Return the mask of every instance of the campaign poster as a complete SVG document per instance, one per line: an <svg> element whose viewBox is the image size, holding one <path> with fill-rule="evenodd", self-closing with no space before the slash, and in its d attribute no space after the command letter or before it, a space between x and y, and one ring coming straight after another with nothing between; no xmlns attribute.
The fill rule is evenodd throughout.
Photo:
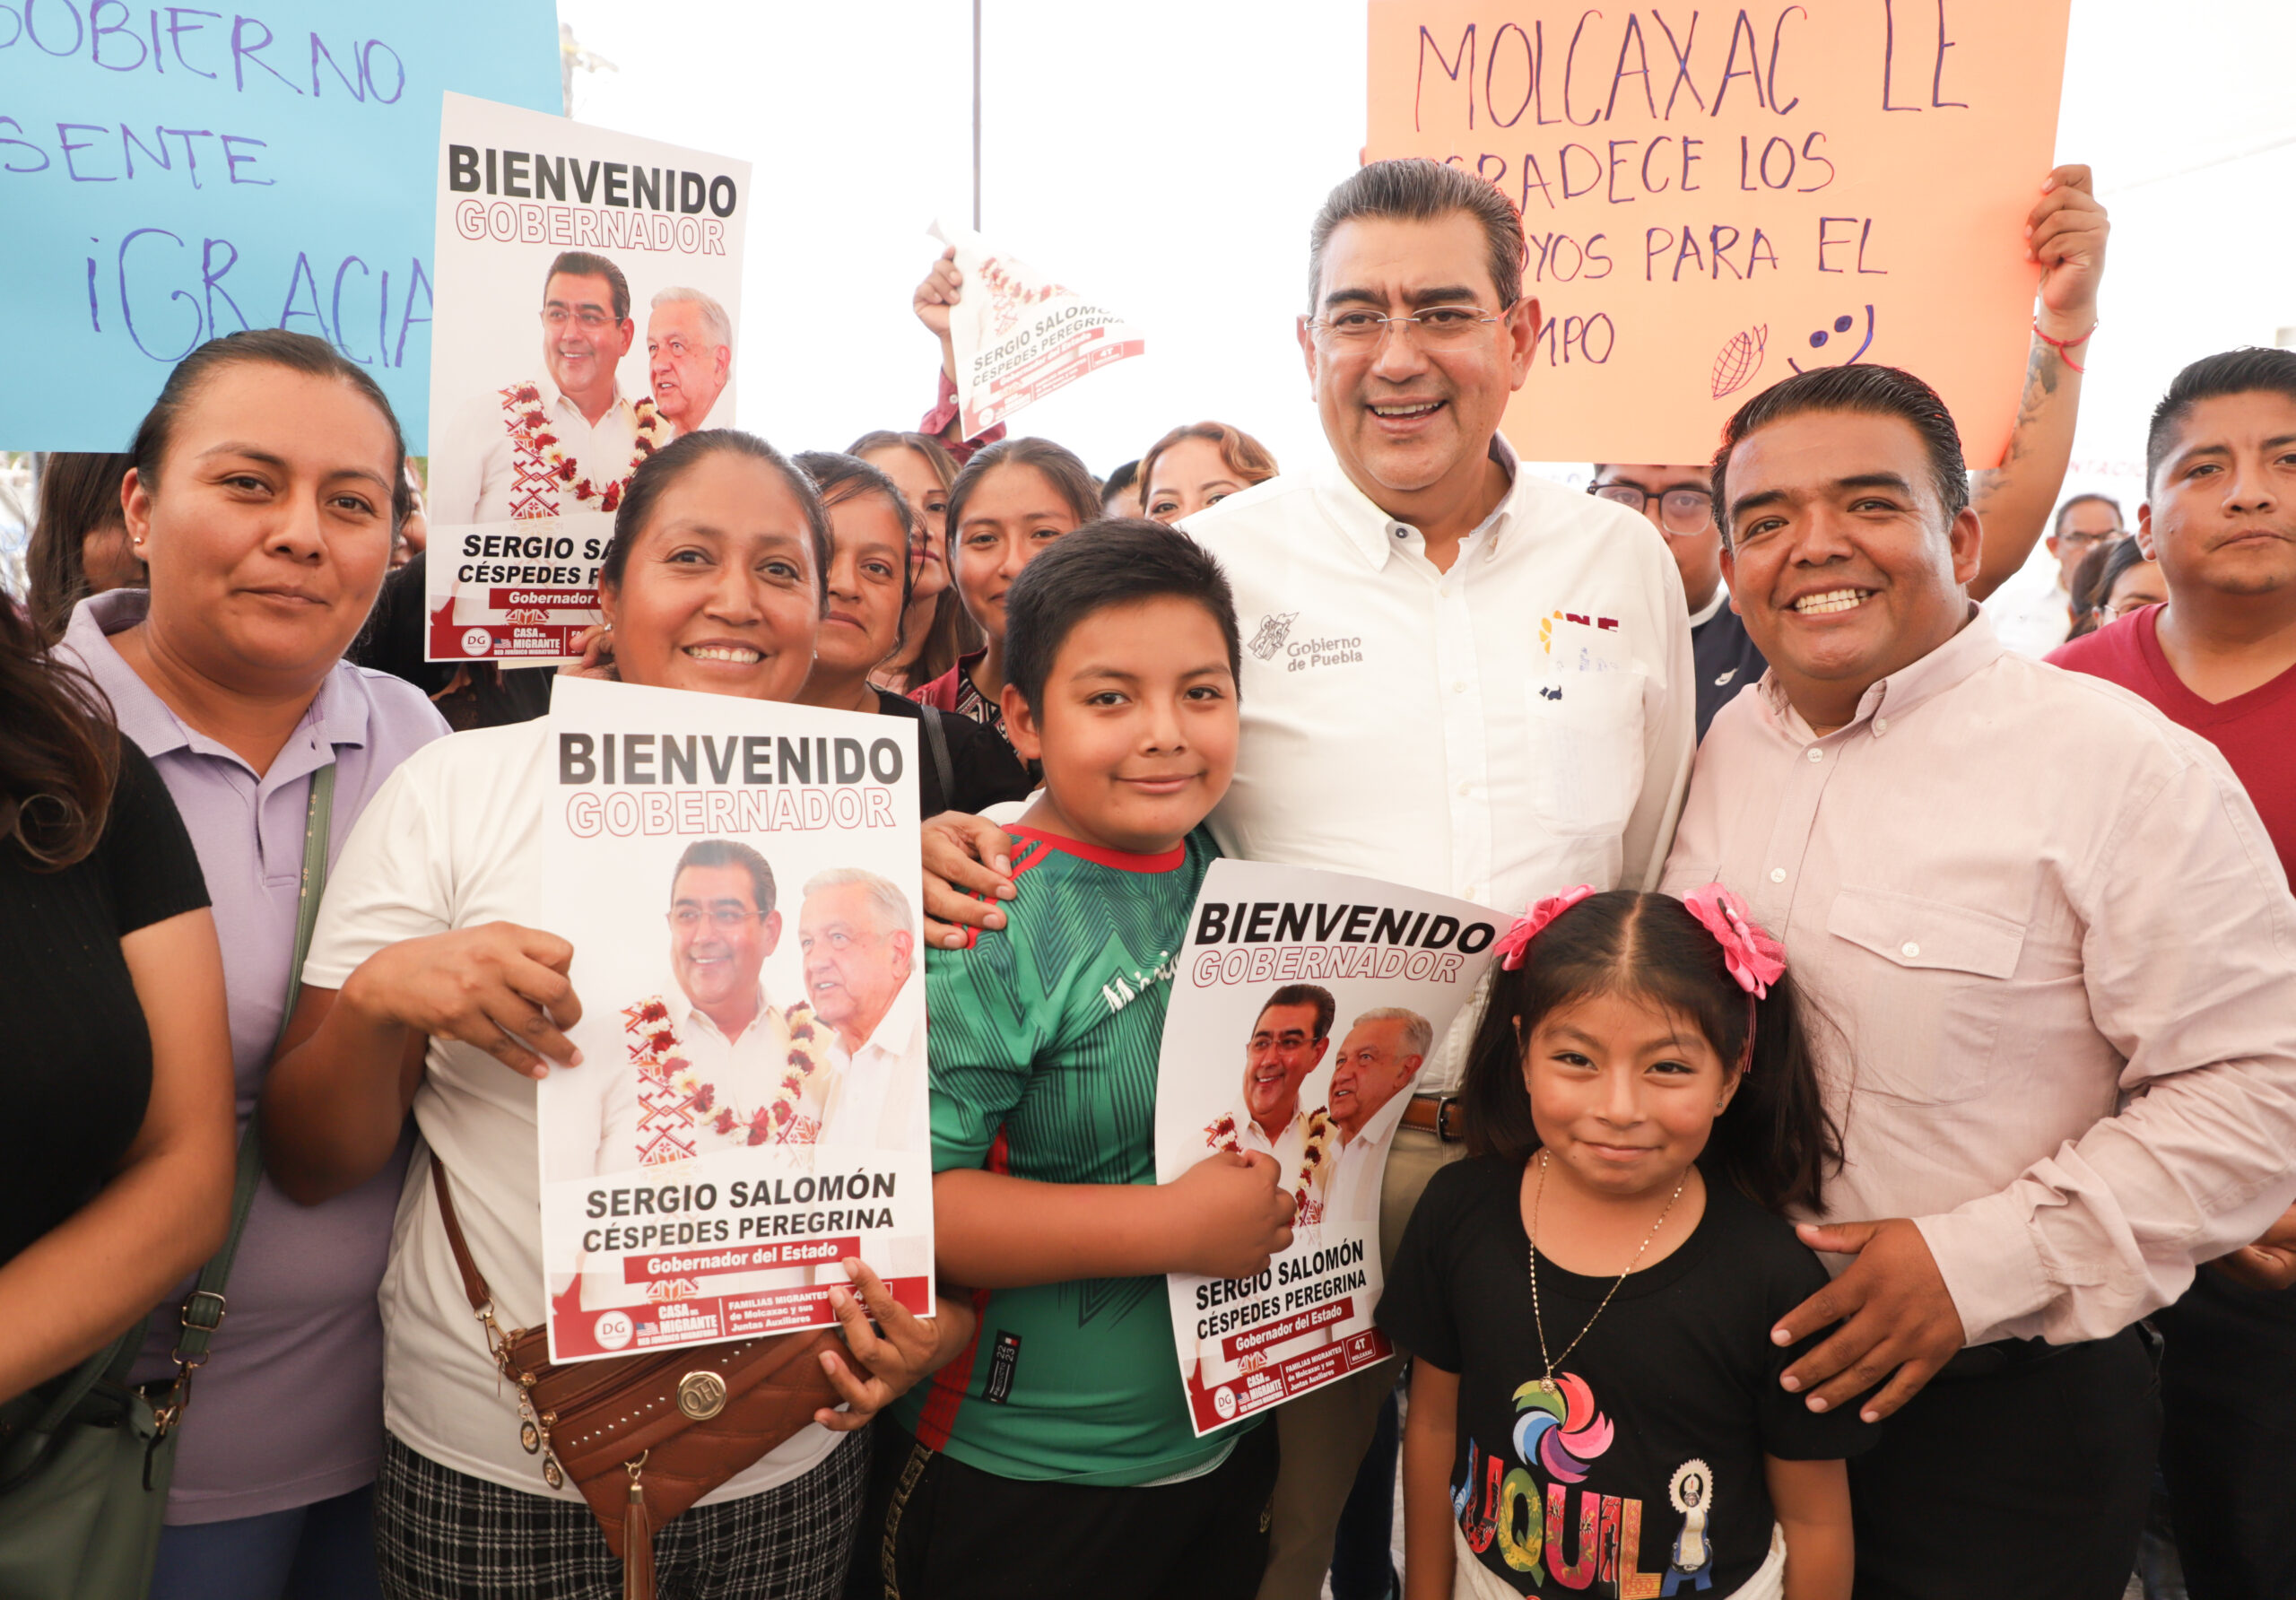
<svg viewBox="0 0 2296 1600"><path fill-rule="evenodd" d="M617 508L638 465L682 433L733 425L743 237L751 174L748 163L450 93L445 97L436 178L436 332L431 385L426 655L432 661L499 660L529 665L572 656L580 632L598 620L595 589Z"/></svg>
<svg viewBox="0 0 2296 1600"><path fill-rule="evenodd" d="M1226 1280L1175 1273L1168 1280L1175 1340L1194 1427L1199 1435L1318 1387L1393 1352L1371 1318L1382 1289L1378 1199L1387 1150L1420 1074L1487 970L1500 918L1476 904L1344 874L1223 858L1208 871L1178 961L1161 1051L1156 1131L1158 1181L1169 1182L1215 1152L1271 1154L1297 1204L1293 1244L1255 1277Z"/></svg>
<svg viewBox="0 0 2296 1600"><path fill-rule="evenodd" d="M1865 362L1903 367L1932 384L1952 411L1972 467L1994 466L2007 446L2023 380L2039 265L2025 260L2023 222L2052 164L2070 0L1907 0L1672 11L1590 6L1578 0L1370 0L1368 156L1432 158L1484 178L1520 208L1526 238L1523 291L1543 311L1532 374L1509 405L1505 431L1527 454L1552 460L1705 462L1726 419L1756 393L1800 371Z"/></svg>
<svg viewBox="0 0 2296 1600"><path fill-rule="evenodd" d="M931 1313L933 1250L915 725L901 719L560 676L548 723L559 788L544 806L544 923L575 945L570 978L584 1010L570 1034L582 1064L552 1071L537 1093L544 1262L551 1357L559 1362L723 1341L830 1325L829 1287L850 1283L841 1263L857 1255L912 1312Z"/></svg>
<svg viewBox="0 0 2296 1600"><path fill-rule="evenodd" d="M1144 353L1144 338L1116 313L1093 302L969 230L944 219L934 226L932 235L952 248L964 288L950 318L962 433L969 439L1004 422L1024 408L1111 363Z"/></svg>
<svg viewBox="0 0 2296 1600"><path fill-rule="evenodd" d="M415 454L425 448L435 276L432 184L442 94L454 91L553 112L562 105L556 9L550 0L279 0L215 8L91 0L0 0L0 301L13 380L0 386L0 439L14 449L67 452L123 452L174 366L205 341L245 329L277 327L322 339L373 376L388 398Z"/></svg>

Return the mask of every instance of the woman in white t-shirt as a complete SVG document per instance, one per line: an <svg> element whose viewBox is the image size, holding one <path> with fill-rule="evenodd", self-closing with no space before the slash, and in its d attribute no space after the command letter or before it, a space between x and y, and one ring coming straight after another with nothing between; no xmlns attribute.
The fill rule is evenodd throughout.
<svg viewBox="0 0 2296 1600"><path fill-rule="evenodd" d="M459 1222L506 1326L534 1326L544 1317L535 1081L573 1054L563 1032L580 1010L567 978L571 945L532 926L540 904L543 797L555 787L543 721L454 735L410 759L370 804L333 870L296 1016L263 1103L267 1154L281 1187L307 1203L353 1186L387 1160L410 1108L429 1149L408 1173L380 1299L386 1328L385 1410L388 1436L375 1516L385 1590L397 1600L475 1595L609 1599L622 1592L622 1574L575 1487L546 1484L463 1289L430 1189L430 1162L445 1164ZM782 701L794 700L807 677L825 597L826 519L809 481L761 439L729 430L684 436L648 460L622 500L599 585L613 671L631 683ZM831 1355L822 1361L850 1409L828 1412L662 1529L655 1543L662 1593L686 1596L829 1596L840 1587L866 1471L868 1416L965 1344L972 1317L957 1300L935 1321L913 1318L865 1271L839 1314L867 1379Z"/></svg>

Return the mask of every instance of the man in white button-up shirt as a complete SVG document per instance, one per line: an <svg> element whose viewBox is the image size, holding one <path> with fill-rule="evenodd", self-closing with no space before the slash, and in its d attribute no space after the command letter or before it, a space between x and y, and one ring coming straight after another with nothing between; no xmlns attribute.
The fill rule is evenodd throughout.
<svg viewBox="0 0 2296 1600"><path fill-rule="evenodd" d="M798 930L807 1000L817 1021L831 1030L827 1059L832 1070L825 1093L819 1144L862 1149L924 1149L927 1147L926 1070L920 1020L922 987L915 979L915 935L908 900L890 880L855 867L818 873L806 885Z"/></svg>
<svg viewBox="0 0 2296 1600"><path fill-rule="evenodd" d="M1459 170L1417 160L1369 163L1334 190L1310 231L1310 307L1296 331L1333 459L1233 495L1183 525L1219 557L1232 584L1245 640L1237 778L1211 824L1224 850L1239 857L1356 873L1509 909L1574 885L1653 887L1689 780L1694 702L1688 615L1676 568L1657 532L1633 512L1524 472L1499 429L1510 395L1529 378L1541 315L1523 287L1520 217L1495 187ZM1330 1560L1334 1531L1396 1373L1383 1362L1281 1407L1282 1456L1263 1600L1315 1600ZM1388 1153L1381 1200L1382 1247L1390 1253L1429 1175L1460 1146L1442 1142L1463 1035L1435 1050ZM927 865L952 883L994 894L997 878L961 859L954 829L927 838ZM928 882L929 913L971 923L997 914ZM970 847L993 857L998 842L976 830Z"/></svg>
<svg viewBox="0 0 2296 1600"><path fill-rule="evenodd" d="M673 435L648 396L630 402L620 395L615 370L636 338L629 287L619 267L604 257L583 251L561 252L546 276L541 317L545 378L505 386L475 400L440 437L430 500L431 519L444 525L489 523L613 510L638 464Z"/></svg>

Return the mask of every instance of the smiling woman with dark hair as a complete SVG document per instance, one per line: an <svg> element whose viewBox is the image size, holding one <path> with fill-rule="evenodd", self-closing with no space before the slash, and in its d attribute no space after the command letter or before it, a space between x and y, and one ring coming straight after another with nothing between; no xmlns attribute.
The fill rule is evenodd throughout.
<svg viewBox="0 0 2296 1600"><path fill-rule="evenodd" d="M538 926L543 805L557 786L547 721L457 734L404 768L351 839L327 900L265 1105L274 1173L298 1199L321 1201L382 1171L411 1109L428 1152L410 1177L381 1295L391 1308L385 1459L376 1513L386 1591L404 1599L548 1591L577 1600L622 1594L624 1571L573 1486L546 1482L471 1305L432 1182L443 1185L504 1322L534 1328L544 1321L535 1086L550 1058L582 1068L564 1032L583 1009L567 979L571 945ZM600 582L607 672L631 683L787 703L804 687L822 622L828 522L807 475L761 439L729 430L684 435L641 465L622 502ZM664 1593L826 1596L840 1585L868 1449L862 1424L891 1396L961 1345L971 1323L961 1300L944 1299L937 1327L902 1310L865 1269L841 1313L857 1364L824 1358L843 1411L831 1410L735 1472L665 1530L656 1550Z"/></svg>
<svg viewBox="0 0 2296 1600"><path fill-rule="evenodd" d="M909 602L919 569L907 559L915 525L905 496L888 474L855 456L808 451L796 459L821 489L831 530L827 609L802 703L831 709L903 717L918 722L919 804L925 817L948 810L977 812L993 804L1025 798L1031 786L1008 743L975 721L907 698L871 682L874 667L900 653L903 628L916 610Z"/></svg>
<svg viewBox="0 0 2296 1600"><path fill-rule="evenodd" d="M221 937L239 1110L253 1113L291 987L306 830L320 823L331 856L386 777L445 726L417 690L342 660L373 605L407 501L399 425L372 377L319 338L260 329L213 340L176 366L136 434L124 481L123 511L131 551L148 564L151 586L90 596L75 607L58 655L81 664L168 787L199 855ZM230 1308L187 1413L152 1594L167 1600L212 1595L276 1600L296 1566L344 1596L375 1595L367 1492L379 1460L383 1336L374 1293L386 1257L402 1151L395 1138L374 1179L315 1211L299 1209L267 1184L257 1191L227 1287ZM186 1283L156 1310L136 1378L170 1379Z"/></svg>

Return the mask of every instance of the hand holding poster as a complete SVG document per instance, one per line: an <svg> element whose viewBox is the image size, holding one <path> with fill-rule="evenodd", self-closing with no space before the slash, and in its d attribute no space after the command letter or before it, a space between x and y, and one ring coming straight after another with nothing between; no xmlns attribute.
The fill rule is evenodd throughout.
<svg viewBox="0 0 2296 1600"><path fill-rule="evenodd" d="M932 1224L923 979L913 900L919 863L913 724L891 718L562 677L555 683L550 722L561 790L546 808L545 922L576 946L570 978L588 1007L570 1034L584 1064L552 1073L538 1092L544 1261L552 1361L575 1361L829 1325L829 1287L848 1283L841 1262L857 1255L879 1274L895 1300L922 1316L931 1311Z"/></svg>
<svg viewBox="0 0 2296 1600"><path fill-rule="evenodd" d="M1369 156L1425 156L1464 167L1493 183L1522 209L1528 246L1524 288L1544 313L1530 377L1508 411L1507 431L1526 456L1556 460L1705 461L1730 413L1761 389L1799 370L1864 361L1901 366L1927 379L1951 406L1974 466L1996 462L2011 431L2038 267L2022 257L2022 222L2051 161L2069 0L1895 0L1815 7L1787 3L1700 13L1609 8L1550 0L1370 0Z"/></svg>
<svg viewBox="0 0 2296 1600"><path fill-rule="evenodd" d="M639 463L683 433L730 425L748 164L450 94L442 117L437 186L438 353L432 364L428 658L546 661L572 656L574 638L596 620L596 581L617 505Z"/></svg>
<svg viewBox="0 0 2296 1600"><path fill-rule="evenodd" d="M1297 1204L1293 1244L1253 1279L1227 1280L1174 1274L1168 1280L1176 1345L1196 1434L1309 1391L1393 1352L1371 1319L1384 1280L1379 1251L1379 1193L1387 1149L1421 1067L1489 966L1494 914L1474 904L1343 874L1224 859L1209 868L1178 964L1161 1050L1157 1118L1157 1178L1166 1184L1216 1152L1271 1155Z"/></svg>
<svg viewBox="0 0 2296 1600"><path fill-rule="evenodd" d="M963 434L972 438L1047 396L1108 364L1144 352L1144 338L1112 312L1091 303L1008 253L995 251L980 235L945 221L935 223L932 234L952 247L963 281L961 297L951 311L950 326Z"/></svg>

